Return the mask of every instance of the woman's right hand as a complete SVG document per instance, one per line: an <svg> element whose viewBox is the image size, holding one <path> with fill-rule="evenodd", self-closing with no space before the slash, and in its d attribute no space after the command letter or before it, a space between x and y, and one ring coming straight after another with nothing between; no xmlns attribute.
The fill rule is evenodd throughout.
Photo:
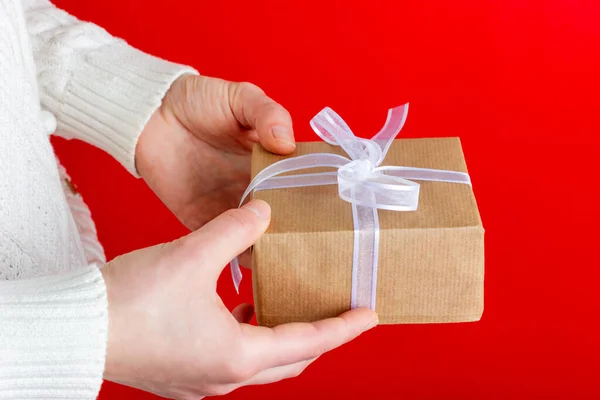
<svg viewBox="0 0 600 400"><path fill-rule="evenodd" d="M251 326L248 322L253 314L252 306L246 304L240 305L230 313L216 293L216 282L223 268L233 258L251 246L268 227L270 218L270 207L262 201L252 201L240 209L229 210L196 231L176 241L133 252L117 258L104 266L102 271L107 287L109 307L109 333L105 379L150 392L167 398L180 400L197 399L203 396L225 394L242 386L269 383L298 375L314 360L322 354L351 340L377 324L377 315L369 309L355 309L337 317L313 323L294 323L271 328Z"/></svg>

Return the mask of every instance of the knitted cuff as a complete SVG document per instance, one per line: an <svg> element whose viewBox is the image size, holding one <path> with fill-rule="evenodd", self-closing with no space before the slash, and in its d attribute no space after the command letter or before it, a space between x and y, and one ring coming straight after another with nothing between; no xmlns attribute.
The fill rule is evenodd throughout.
<svg viewBox="0 0 600 400"><path fill-rule="evenodd" d="M198 74L193 68L169 62L142 52L119 40L112 44L104 46L84 56L83 63L75 71L66 89L58 119L58 129L77 132L77 137L104 150L115 158L134 176L140 177L135 165L135 150L138 139L144 127L154 112L160 105L165 94L175 80L183 74Z"/></svg>
<svg viewBox="0 0 600 400"><path fill-rule="evenodd" d="M106 288L101 274L97 266L89 266L64 275L17 281L0 281L0 398L95 399L101 387L106 354L108 318Z"/></svg>

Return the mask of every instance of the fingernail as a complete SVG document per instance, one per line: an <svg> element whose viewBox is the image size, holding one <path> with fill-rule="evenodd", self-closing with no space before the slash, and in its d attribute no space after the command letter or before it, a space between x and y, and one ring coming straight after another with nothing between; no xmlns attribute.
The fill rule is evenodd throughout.
<svg viewBox="0 0 600 400"><path fill-rule="evenodd" d="M378 317L376 317L368 323L365 329L365 331L369 330L373 328L379 324L379 320Z"/></svg>
<svg viewBox="0 0 600 400"><path fill-rule="evenodd" d="M283 142L287 144L295 146L291 131L286 127L285 126L277 125L279 126L274 126L271 131L276 140Z"/></svg>
<svg viewBox="0 0 600 400"><path fill-rule="evenodd" d="M270 207L266 202L258 200L254 200L246 204L241 208L247 209L252 212L256 215L261 219L265 219L265 220L270 218Z"/></svg>

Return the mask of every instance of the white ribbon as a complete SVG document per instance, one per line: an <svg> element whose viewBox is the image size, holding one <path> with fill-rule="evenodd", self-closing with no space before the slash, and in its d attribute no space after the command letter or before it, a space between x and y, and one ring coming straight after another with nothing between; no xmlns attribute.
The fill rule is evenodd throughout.
<svg viewBox="0 0 600 400"><path fill-rule="evenodd" d="M378 209L398 211L415 211L418 207L420 185L411 180L471 184L469 175L462 172L398 166L390 166L380 167L392 143L404 125L408 111L408 104L389 110L385 126L370 140L356 137L342 119L331 108L325 108L313 118L310 124L314 131L326 142L335 146L341 146L350 158L328 153L316 153L285 159L271 165L256 175L242 196L240 207L250 193L260 190L305 187L337 184L340 198L352 204L354 227L354 247L352 271L351 308L364 307L375 309L378 259L379 255L379 230ZM336 168L338 172L326 172L285 176L278 175L299 170L324 167ZM237 257L230 264L235 287L238 292L242 276Z"/></svg>

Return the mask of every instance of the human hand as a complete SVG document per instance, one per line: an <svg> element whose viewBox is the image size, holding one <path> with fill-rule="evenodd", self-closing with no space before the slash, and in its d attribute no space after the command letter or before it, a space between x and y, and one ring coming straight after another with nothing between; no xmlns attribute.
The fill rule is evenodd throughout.
<svg viewBox="0 0 600 400"><path fill-rule="evenodd" d="M291 117L283 107L272 100L259 88L249 83L236 83L203 76L185 75L174 82L164 99L162 105L152 117L141 134L136 150L136 166L143 179L161 200L188 229L195 230L225 211L238 206L240 199L250 180L250 155L253 144L259 142L265 149L278 154L290 154L295 148Z"/></svg>
<svg viewBox="0 0 600 400"><path fill-rule="evenodd" d="M252 306L245 304L238 306L230 313L216 293L216 283L222 269L232 258L253 244L269 225L270 209L266 202L252 201L241 208L227 211L191 234L175 241L133 252L117 258L104 266L102 271L107 287L109 307L109 333L105 379L147 391L167 398L180 400L197 399L202 396L224 394L243 386L269 383L296 376L320 355L349 341L377 323L377 315L369 309L355 309L334 318L312 323L294 323L271 328L251 326L248 322L253 314Z"/></svg>

